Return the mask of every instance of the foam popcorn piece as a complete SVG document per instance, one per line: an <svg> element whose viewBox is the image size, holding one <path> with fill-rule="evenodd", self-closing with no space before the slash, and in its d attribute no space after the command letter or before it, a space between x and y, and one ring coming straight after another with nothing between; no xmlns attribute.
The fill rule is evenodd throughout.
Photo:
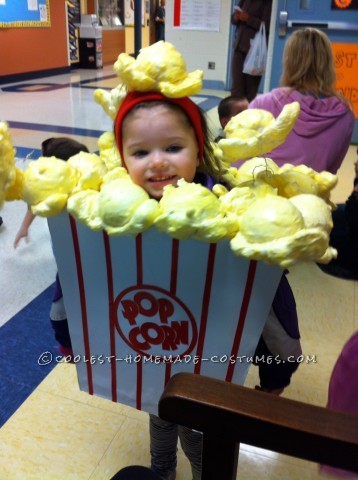
<svg viewBox="0 0 358 480"><path fill-rule="evenodd" d="M75 218L80 222L84 224L94 231L102 230L103 228L102 220L99 214L98 201L99 192L96 190L87 189L70 196L67 203L67 211Z"/></svg>
<svg viewBox="0 0 358 480"><path fill-rule="evenodd" d="M202 87L203 72L198 70L188 74L186 70L186 63L180 52L169 42L160 41L150 46L142 49L136 59L125 53L120 54L114 66L115 71L127 87L129 91L159 91L169 97L182 97L199 93Z"/></svg>
<svg viewBox="0 0 358 480"><path fill-rule="evenodd" d="M216 242L225 237L232 236L234 232L238 229L238 222L235 216L231 215L227 215L216 195L206 188L198 184L188 183L183 179L179 179L177 187L169 185L164 188L163 196L159 203L162 213L155 219L155 225L159 231L167 233L171 236L178 239L184 239L193 238L210 242Z"/></svg>
<svg viewBox="0 0 358 480"><path fill-rule="evenodd" d="M76 186L80 173L67 162L53 157L40 157L37 161L31 162L25 172L23 197L35 215L44 216L50 216L58 214L66 205L69 196Z"/></svg>
<svg viewBox="0 0 358 480"><path fill-rule="evenodd" d="M126 90L119 85L113 89L109 92L107 90L99 89L94 90L94 98L95 102L101 105L106 114L113 120L114 120L117 114L119 107L123 101L123 100L127 93Z"/></svg>
<svg viewBox="0 0 358 480"><path fill-rule="evenodd" d="M114 65L114 69L122 83L109 92L102 89L97 89L94 94L94 99L104 110L109 115L112 120L114 120L127 91L138 91L142 92L151 91L157 91L170 98L179 98L197 94L202 90L203 74L202 70L196 70L188 73L186 69L186 63L182 55L171 43L160 41L152 45L141 49L137 58L135 59L130 55L125 53L121 53Z"/></svg>
<svg viewBox="0 0 358 480"><path fill-rule="evenodd" d="M293 102L284 106L279 116L276 118L269 112L259 109L248 109L231 118L224 130L226 138L219 140L218 145L222 150L224 160L228 162L234 162L238 160L262 155L269 152L284 142L288 134L292 129L298 117L300 110L299 102Z"/></svg>
<svg viewBox="0 0 358 480"><path fill-rule="evenodd" d="M103 226L107 233L117 235L122 234L135 235L151 226L156 218L159 214L159 206L157 201L149 198L149 195L140 187L132 182L130 178L118 178L104 183L98 197L98 213L102 220Z"/></svg>
<svg viewBox="0 0 358 480"><path fill-rule="evenodd" d="M333 227L333 223L330 206L320 197L310 194L300 194L289 199L301 213L304 220L305 227L309 228L316 227L320 228L329 234Z"/></svg>
<svg viewBox="0 0 358 480"><path fill-rule="evenodd" d="M72 167L76 169L79 174L76 186L71 193L75 193L79 191L88 189L99 190L103 180L104 175L107 173L107 167L101 158L96 154L84 152L81 152L68 159L68 164Z"/></svg>
<svg viewBox="0 0 358 480"><path fill-rule="evenodd" d="M329 246L329 219L312 213L308 207L311 198L310 194L306 199L296 202L301 208L297 208L294 202L279 196L269 196L257 200L248 207L241 217L240 230L231 241L231 247L234 252L247 258L278 264L284 269L299 261L316 261L327 262L336 257L337 251ZM321 211L325 210L320 203ZM329 212L325 211L325 215Z"/></svg>
<svg viewBox="0 0 358 480"><path fill-rule="evenodd" d="M106 132L102 134L98 140L98 144L99 152L101 158L104 162L106 166L108 171L112 170L115 168L122 166L120 155L116 145L114 133L112 132Z"/></svg>
<svg viewBox="0 0 358 480"><path fill-rule="evenodd" d="M22 195L23 175L21 171L15 167L15 155L16 151L13 147L12 143L10 130L6 122L0 122L0 208L5 200L21 199Z"/></svg>

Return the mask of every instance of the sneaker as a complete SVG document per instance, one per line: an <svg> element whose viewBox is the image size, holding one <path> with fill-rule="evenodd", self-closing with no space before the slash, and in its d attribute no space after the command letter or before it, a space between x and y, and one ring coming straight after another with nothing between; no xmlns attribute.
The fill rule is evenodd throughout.
<svg viewBox="0 0 358 480"><path fill-rule="evenodd" d="M68 347L66 347L60 344L59 347L59 351L61 355L65 358L67 364L68 363L74 363L73 358L74 357L72 349Z"/></svg>
<svg viewBox="0 0 358 480"><path fill-rule="evenodd" d="M255 390L261 391L275 395L279 396L284 391L284 387L275 389L268 389L257 385L256 387L255 385Z"/></svg>
<svg viewBox="0 0 358 480"><path fill-rule="evenodd" d="M154 471L156 470L150 469L155 473L156 473L161 480L175 480L176 478L176 470L173 471L164 477L156 472Z"/></svg>

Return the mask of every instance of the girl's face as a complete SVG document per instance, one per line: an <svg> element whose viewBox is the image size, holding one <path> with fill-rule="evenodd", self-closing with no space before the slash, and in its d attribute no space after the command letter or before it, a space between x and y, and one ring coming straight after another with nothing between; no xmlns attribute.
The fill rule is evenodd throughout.
<svg viewBox="0 0 358 480"><path fill-rule="evenodd" d="M179 179L184 178L188 183L193 181L199 161L198 154L199 150L194 130L187 121L185 114L169 108L165 105L158 105L151 108L140 108L129 113L123 121L122 130L123 156L129 173L133 181L144 189L152 198L159 199L163 196L163 188L169 184L176 185Z"/></svg>

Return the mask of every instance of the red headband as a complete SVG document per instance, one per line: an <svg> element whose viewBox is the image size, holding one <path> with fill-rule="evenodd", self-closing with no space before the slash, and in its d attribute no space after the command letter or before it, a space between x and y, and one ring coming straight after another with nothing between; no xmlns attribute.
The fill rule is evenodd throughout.
<svg viewBox="0 0 358 480"><path fill-rule="evenodd" d="M125 164L123 155L122 132L122 124L125 117L130 110L137 104L148 101L157 100L172 103L180 107L187 115L194 129L199 148L199 160L202 161L204 154L204 137L202 129L201 116L197 106L189 97L177 98L168 98L158 92L131 92L126 95L119 109L115 120L114 129L116 142L124 168Z"/></svg>

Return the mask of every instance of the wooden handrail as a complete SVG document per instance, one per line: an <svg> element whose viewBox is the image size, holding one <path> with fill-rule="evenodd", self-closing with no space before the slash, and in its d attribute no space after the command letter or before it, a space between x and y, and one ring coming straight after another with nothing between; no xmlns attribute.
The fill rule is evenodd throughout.
<svg viewBox="0 0 358 480"><path fill-rule="evenodd" d="M276 396L219 380L189 373L181 373L171 377L159 401L159 414L161 418L203 432L203 459L202 480L235 480L240 442L247 444L311 461L358 472L358 416Z"/></svg>

